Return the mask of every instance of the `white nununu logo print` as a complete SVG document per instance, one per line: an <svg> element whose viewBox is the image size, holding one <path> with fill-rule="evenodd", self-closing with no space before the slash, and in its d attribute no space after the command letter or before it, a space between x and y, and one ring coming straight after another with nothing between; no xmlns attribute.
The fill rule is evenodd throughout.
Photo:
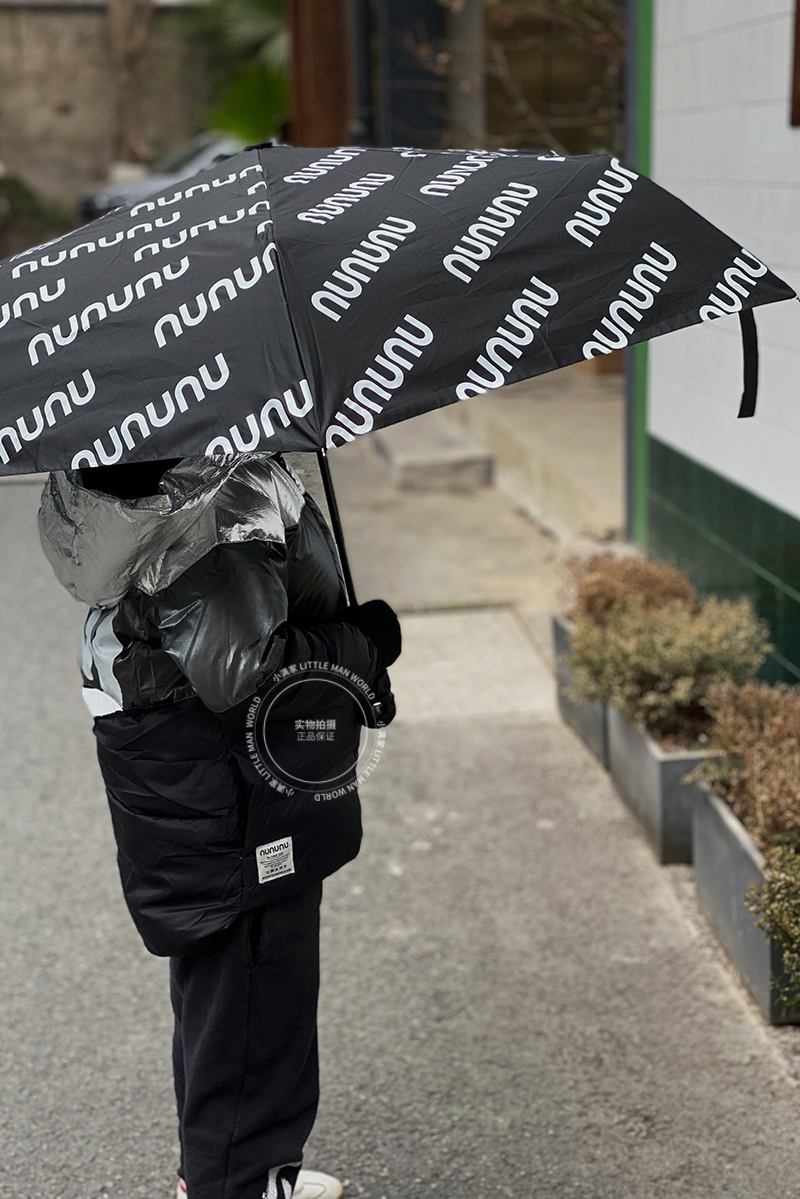
<svg viewBox="0 0 800 1199"><path fill-rule="evenodd" d="M471 282L471 275L465 272L461 267L474 274L480 269L481 263L491 256L492 250L515 224L520 214L538 193L537 187L510 181L503 190L486 208L477 221L472 224L454 247L452 252L443 259L443 265L451 274L467 283Z"/></svg>
<svg viewBox="0 0 800 1199"><path fill-rule="evenodd" d="M210 183L200 183L189 186L185 191L179 190L170 198L161 196L154 200L143 201L130 209L129 216L134 219L142 211L155 211L160 207L167 207L179 202L183 199L190 199L196 192L203 193L235 183L237 179L243 179L250 171L263 174L263 169L260 163L254 163L238 172L230 172L226 178L219 177L214 179ZM248 188L248 194L252 194L256 185L252 188Z"/></svg>
<svg viewBox="0 0 800 1199"><path fill-rule="evenodd" d="M371 172L333 195L328 197L309 210L297 214L298 220L322 225L332 220L385 184L393 180L395 175Z"/></svg>
<svg viewBox="0 0 800 1199"><path fill-rule="evenodd" d="M396 217L387 217L376 229L371 231L348 256L343 259L336 270L332 271L332 278L324 282L323 287L312 295L312 303L314 307L335 322L339 321L343 310L349 309L353 300L362 294L363 288L410 233L417 229L413 222Z"/></svg>
<svg viewBox="0 0 800 1199"><path fill-rule="evenodd" d="M21 277L23 271L27 270L31 273L37 272L40 263L36 259L20 262L12 268L12 278L17 279ZM67 258L65 253L64 258Z"/></svg>
<svg viewBox="0 0 800 1199"><path fill-rule="evenodd" d="M199 324L209 315L209 311L218 311L221 306L220 292L224 293L229 300L234 300L243 290L248 290L257 284L264 273L270 274L275 268L270 254L277 251L275 243L271 242L265 249L260 258L257 254L251 258L249 265L250 277L246 278L241 268L236 268L233 273L233 278L225 277L214 283L205 294L201 292L195 298L196 312L191 312L187 304L181 304L177 313L168 313L160 317L155 323L153 332L158 346L162 348L166 346L166 329L170 329L176 338L181 336L185 329Z"/></svg>
<svg viewBox="0 0 800 1199"><path fill-rule="evenodd" d="M210 456L255 450L263 438L268 439L275 435L273 420L278 420L284 428L289 426L292 417L300 419L308 415L312 410L314 405L313 396L306 378L299 380L300 403L295 398L294 388L289 388L283 392L283 400L273 397L267 400L258 414L252 413L246 417L248 436L246 440L236 424L229 428L230 437L218 436L208 444L205 453Z"/></svg>
<svg viewBox="0 0 800 1199"><path fill-rule="evenodd" d="M41 259L22 262L13 268L12 276L18 278L24 268L34 273L40 266L47 267L58 266L69 258L76 259L82 252L87 255L95 253L98 248L107 249L118 245L126 239L132 239L173 226L182 219L180 211L176 211L169 217L159 217L138 223L127 230L119 230L112 236L103 236L96 240L81 242L68 250L64 249L53 255L45 255ZM246 207L238 208L235 213L222 215L178 230L173 230L158 241L150 242L138 247L134 253L134 262L140 262L146 253L155 254L160 253L160 248L174 249L185 243L188 238L195 238L205 231L212 232L218 227L237 223L248 216L256 216L263 212L270 213L270 202L262 198ZM272 221L268 219L258 225L256 232L261 234ZM267 187L260 181L247 190L251 195L258 187Z"/></svg>
<svg viewBox="0 0 800 1199"><path fill-rule="evenodd" d="M651 241L650 252L644 253L642 262L635 266L632 273L620 291L617 299L611 303L608 315L601 320L606 332L598 328L593 331L592 340L587 341L583 347L584 358L589 359L627 346L635 327L622 316L623 312L636 323L641 322L644 311L653 306L655 296L662 290L662 286L668 279L668 273L674 271L678 264L675 257L657 243Z"/></svg>
<svg viewBox="0 0 800 1199"><path fill-rule="evenodd" d="M352 396L345 399L342 407L335 413L334 422L327 429L326 444L329 449L337 444L334 438L339 437L342 443L354 440L354 435L369 432L373 426L373 412L380 413L395 391L403 385L406 375L415 365L414 359L421 357L423 347L431 344L435 338L431 328L407 313L391 336L384 341L380 351L352 389ZM357 423L346 411L345 407L360 418ZM404 328L404 323L410 325L411 329Z"/></svg>
<svg viewBox="0 0 800 1199"><path fill-rule="evenodd" d="M477 151L468 155L460 162L442 172L429 182L419 188L421 194L441 198L446 197L473 174L485 168L498 156L487 152Z"/></svg>
<svg viewBox="0 0 800 1199"><path fill-rule="evenodd" d="M235 213L227 214L177 230L157 241L147 243L137 248L134 253L134 261L140 262L146 254L154 255L159 254L162 247L169 250L174 249L186 243L187 239L199 236L205 232L212 232L219 227L235 224L249 216L255 216L271 210L268 200L261 199L247 208L238 208ZM266 226L273 223L271 219L262 221L257 227L256 233L261 234L266 230Z"/></svg>
<svg viewBox="0 0 800 1199"><path fill-rule="evenodd" d="M524 347L532 343L541 323L536 317L548 318L550 310L558 303L559 293L536 276L531 276L527 286L513 303L511 309L486 343L484 351L477 359L476 367L467 372L467 378L456 387L456 394L460 401L504 385L515 361L522 356Z"/></svg>
<svg viewBox="0 0 800 1199"><path fill-rule="evenodd" d="M74 231L70 231L48 241L26 249L14 255L10 256L9 262L18 262L53 246L73 236ZM29 264L22 262L23 267ZM19 277L15 273L13 277ZM35 265L32 269L37 269Z"/></svg>
<svg viewBox="0 0 800 1199"><path fill-rule="evenodd" d="M41 285L38 289L25 292L18 296L13 301L3 303L0 313L0 330L11 320L23 316L25 304L30 312L38 309L40 302L51 302L59 298L64 292L66 288L66 280L62 277L56 282L53 294L47 284Z"/></svg>
<svg viewBox="0 0 800 1199"><path fill-rule="evenodd" d="M739 256L734 258L732 266L725 270L722 281L717 283L708 298L708 303L701 308L699 314L701 321L707 321L741 311L742 307L742 298L749 296L755 287L757 279L765 274L768 268L750 252L742 249ZM751 265L745 261L745 257L750 260Z"/></svg>
<svg viewBox="0 0 800 1199"><path fill-rule="evenodd" d="M188 257L184 257L179 264L165 264L161 271L152 272L143 276L134 283L124 286L122 296L118 299L115 293L108 294L103 301L96 301L86 306L80 314L72 314L66 323L66 329L62 329L62 322L54 326L50 333L37 333L27 345L31 365L38 365L40 345L48 357L56 353L57 349L73 342L81 331L86 333L94 322L96 324L108 318L109 313L123 312L135 299L140 300L145 298L149 284L155 292L167 281L172 281L182 276L188 270L190 262Z"/></svg>
<svg viewBox="0 0 800 1199"><path fill-rule="evenodd" d="M601 176L565 227L570 235L585 246L592 248L600 234L601 228L610 223L611 216L634 186L632 182L640 177L636 173L622 166L616 158L612 158L611 165Z"/></svg>
<svg viewBox="0 0 800 1199"><path fill-rule="evenodd" d="M168 425L179 412L184 413L188 410L187 393L191 393L198 403L206 397L206 391L216 391L222 388L231 377L224 354L217 353L213 363L218 373L216 378L212 377L210 368L205 364L200 366L197 374L188 375L181 379L175 387L174 392L164 391L161 396L164 406L163 413L157 412L155 404L149 401L143 412L133 412L123 419L118 430L115 425L106 430L112 449L106 450L102 437L94 440L92 450L84 449L75 454L71 463L71 469L114 464L121 459L124 447L132 451L136 445L132 431L135 426L142 442L155 430Z"/></svg>
<svg viewBox="0 0 800 1199"><path fill-rule="evenodd" d="M32 273L41 268L50 268L59 266L69 259L73 260L78 258L83 254L87 256L94 253L99 249L108 249L119 245L127 239L136 239L139 235L153 232L154 226L152 222L146 221L133 226L126 230L120 229L113 236L103 235L96 239L83 241L69 248L60 249L57 253L44 255L38 259L30 259L19 263L12 269L12 278L19 278L24 269ZM171 226L180 219L180 212L175 212L168 218L155 218L155 226L157 230ZM170 238L165 238L162 243L169 248ZM135 260L139 262L141 255L138 250L135 254ZM172 244L179 245L180 241ZM52 246L55 242L47 244ZM48 248L43 246L38 249Z"/></svg>
<svg viewBox="0 0 800 1199"><path fill-rule="evenodd" d="M365 147L339 147L328 155L307 165L296 172L283 177L284 182L296 184L308 184L325 175L339 166L351 161L359 154L364 152Z"/></svg>
<svg viewBox="0 0 800 1199"><path fill-rule="evenodd" d="M85 391L82 395L78 387L78 380L71 380L66 384L64 390L53 391L41 405L37 405L32 409L31 416L33 428L29 430L25 417L19 417L14 424L0 429L0 460L4 465L10 461L10 455L6 446L6 440L15 454L21 452L22 442L30 442L38 439L45 427L52 427L57 421L56 404L60 407L60 415L66 417L72 413L72 405L81 406L90 402L96 393L95 385L91 372L85 369L81 378Z"/></svg>

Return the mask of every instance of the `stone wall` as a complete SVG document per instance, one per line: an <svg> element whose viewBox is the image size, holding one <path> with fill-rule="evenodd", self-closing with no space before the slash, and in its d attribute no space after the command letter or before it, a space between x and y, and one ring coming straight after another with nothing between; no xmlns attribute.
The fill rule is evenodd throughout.
<svg viewBox="0 0 800 1199"><path fill-rule="evenodd" d="M105 9L101 5L21 4L0 0L0 159L8 172L72 211L77 196L105 177L112 158L114 92ZM185 36L192 12L172 7L158 7L154 13L148 45L141 61L139 75L144 137L156 157L203 129L207 86L202 49Z"/></svg>

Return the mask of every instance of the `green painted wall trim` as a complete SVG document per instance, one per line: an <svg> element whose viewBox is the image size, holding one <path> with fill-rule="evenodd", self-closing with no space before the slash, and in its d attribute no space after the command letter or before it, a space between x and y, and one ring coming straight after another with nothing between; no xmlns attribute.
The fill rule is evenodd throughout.
<svg viewBox="0 0 800 1199"><path fill-rule="evenodd" d="M700 590L731 598L744 594L751 598L758 612L768 620L774 649L762 674L769 678L800 682L800 521L794 517L655 438L650 438L649 547L653 557L672 560L689 572Z"/></svg>
<svg viewBox="0 0 800 1199"><path fill-rule="evenodd" d="M751 556L740 551L735 545L721 537L705 524L680 508L677 504L673 503L664 497L653 492L652 502L687 526L701 543L704 539L728 555L738 564L754 574L771 587L782 591L800 605L800 592L771 571L765 568Z"/></svg>
<svg viewBox="0 0 800 1199"><path fill-rule="evenodd" d="M627 434L631 439L631 455L633 467L630 503L632 507L630 526L632 540L644 552L648 551L649 531L649 441L647 429L648 367L648 342L643 342L632 346L627 357L627 368L633 375L630 393L632 407Z"/></svg>
<svg viewBox="0 0 800 1199"><path fill-rule="evenodd" d="M630 348L626 356L626 368L630 375L627 388L628 415L627 423L629 475L628 486L628 528L631 539L645 552L648 548L648 492L649 464L647 422L648 396L648 343L640 343ZM629 10L631 19L633 86L628 93L628 100L635 108L631 125L633 134L632 165L636 171L648 175L651 169L652 135L654 0L634 0Z"/></svg>
<svg viewBox="0 0 800 1199"><path fill-rule="evenodd" d="M636 74L636 135L635 170L648 175L651 169L652 130L653 53L654 11L655 0L638 0L636 24L635 66Z"/></svg>

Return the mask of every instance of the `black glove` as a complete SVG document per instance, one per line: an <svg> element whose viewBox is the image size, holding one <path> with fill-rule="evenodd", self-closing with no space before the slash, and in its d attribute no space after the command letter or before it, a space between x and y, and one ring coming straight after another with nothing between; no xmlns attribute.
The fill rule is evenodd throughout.
<svg viewBox="0 0 800 1199"><path fill-rule="evenodd" d="M353 625L368 637L377 647L380 659L380 669L386 669L399 657L402 646L400 625L397 616L389 604L382 600L376 599L363 604L340 609L334 615L332 620Z"/></svg>
<svg viewBox="0 0 800 1199"><path fill-rule="evenodd" d="M396 714L396 706L394 696L391 690L390 680L386 670L382 670L375 680L374 688L376 697L373 706L376 716L378 727L385 727L393 720Z"/></svg>

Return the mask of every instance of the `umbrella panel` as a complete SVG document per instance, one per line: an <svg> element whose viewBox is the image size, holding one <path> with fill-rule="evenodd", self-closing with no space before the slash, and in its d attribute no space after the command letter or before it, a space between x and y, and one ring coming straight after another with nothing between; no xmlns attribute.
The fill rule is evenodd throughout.
<svg viewBox="0 0 800 1199"><path fill-rule="evenodd" d="M703 320L795 296L766 266L678 199L613 160L598 156L567 158L522 153L260 147L247 150L185 184L0 264L0 349L4 382L0 403L0 473L22 472L197 454L332 448L369 430Z"/></svg>

